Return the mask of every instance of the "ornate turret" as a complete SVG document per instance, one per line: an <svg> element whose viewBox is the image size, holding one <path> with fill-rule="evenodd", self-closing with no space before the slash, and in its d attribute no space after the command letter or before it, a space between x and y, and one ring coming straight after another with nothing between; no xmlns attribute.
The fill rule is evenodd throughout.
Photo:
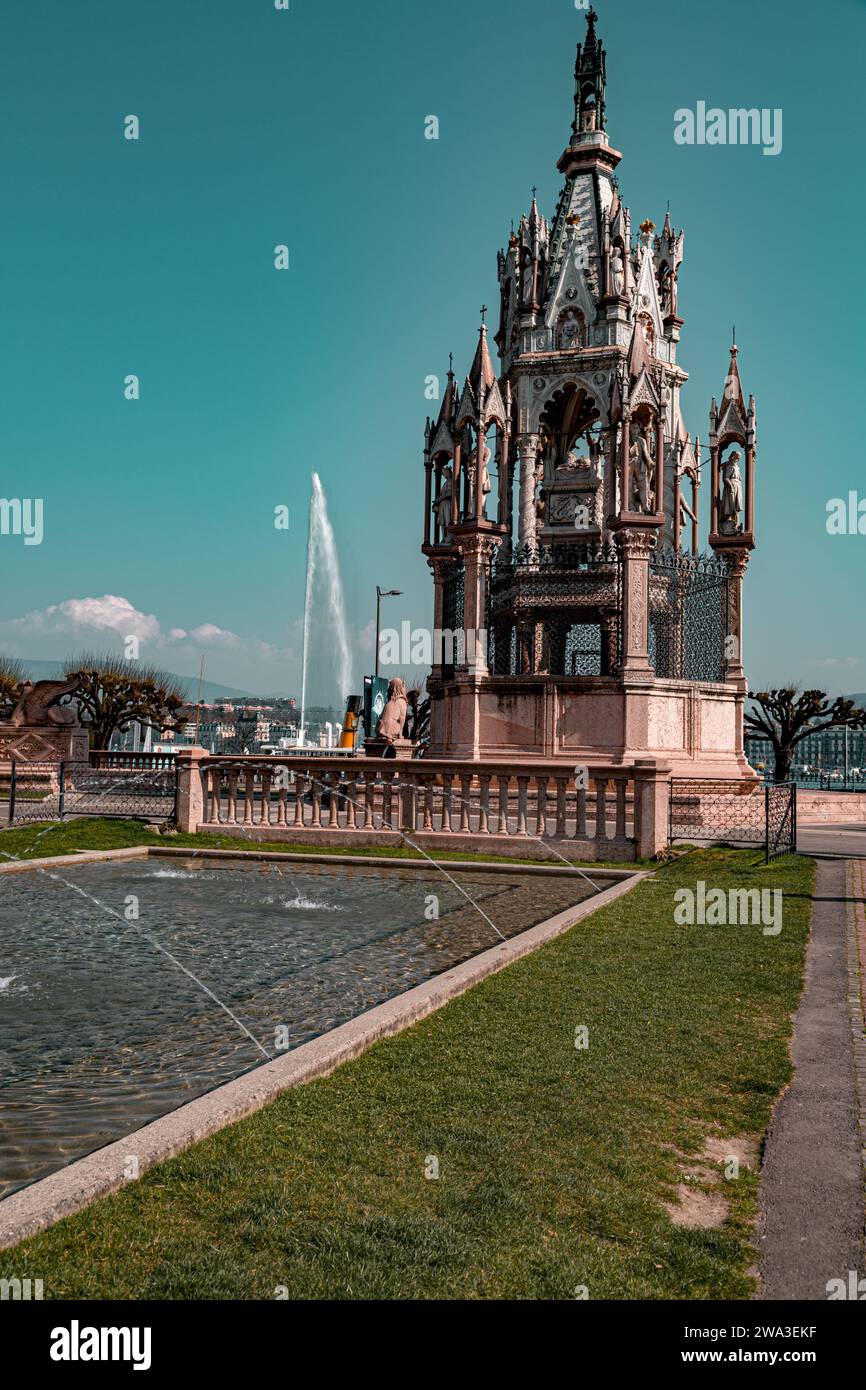
<svg viewBox="0 0 866 1390"><path fill-rule="evenodd" d="M605 127L605 107L606 55L603 46L598 42L595 26L598 16L591 7L587 16L587 28L584 45L578 45L575 67L575 115L572 127L573 136L578 137L582 134L595 131L603 131Z"/></svg>
<svg viewBox="0 0 866 1390"><path fill-rule="evenodd" d="M710 412L710 446L712 473L712 505L710 543L717 550L751 550L754 546L754 467L756 452L756 413L754 397L746 405L737 361L739 349L734 341L731 348L730 362L719 409L713 397Z"/></svg>

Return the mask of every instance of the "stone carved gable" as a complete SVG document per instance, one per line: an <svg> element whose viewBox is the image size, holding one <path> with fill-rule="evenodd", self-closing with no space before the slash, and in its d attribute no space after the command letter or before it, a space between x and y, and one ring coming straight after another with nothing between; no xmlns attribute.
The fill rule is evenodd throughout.
<svg viewBox="0 0 866 1390"><path fill-rule="evenodd" d="M734 400L729 400L718 424L718 435L720 439L726 436L733 436L739 438L744 442L746 434L746 424L741 415Z"/></svg>
<svg viewBox="0 0 866 1390"><path fill-rule="evenodd" d="M630 404L633 409L642 404L646 404L654 410L658 409L659 403L658 393L648 373L645 368L641 373L630 394L629 399Z"/></svg>
<svg viewBox="0 0 866 1390"><path fill-rule="evenodd" d="M431 455L434 456L441 453L447 453L453 456L454 444L453 439L446 423L443 421L440 425L432 442L431 447Z"/></svg>
<svg viewBox="0 0 866 1390"><path fill-rule="evenodd" d="M637 278L635 293L635 312L638 316L642 313L648 313L652 321L656 343L663 339L663 327L652 253L650 247L645 247L642 252L642 258Z"/></svg>

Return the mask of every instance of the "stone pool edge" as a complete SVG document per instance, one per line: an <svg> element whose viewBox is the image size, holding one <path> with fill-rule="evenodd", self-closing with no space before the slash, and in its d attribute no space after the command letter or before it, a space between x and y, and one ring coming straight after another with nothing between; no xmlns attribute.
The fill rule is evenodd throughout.
<svg viewBox="0 0 866 1390"><path fill-rule="evenodd" d="M431 855L413 859L370 855L349 855L173 846L165 845L142 845L99 851L78 850L58 856L0 862L0 875L74 864L84 864L149 857L254 861L284 863L401 868L424 870L440 865ZM633 878L635 870L595 866L591 861L578 865L567 862L538 863L520 860L500 861L449 861L443 861L450 871L584 877L615 882Z"/></svg>
<svg viewBox="0 0 866 1390"><path fill-rule="evenodd" d="M378 1040L396 1034L417 1023L485 979L551 941L592 913L627 893L652 874L651 869L636 872L578 904L366 1012L292 1051L220 1086L130 1134L11 1194L0 1202L0 1249L8 1248L124 1186L131 1157L137 1161L137 1176L186 1148L257 1111L292 1087L329 1075L345 1062L359 1056Z"/></svg>

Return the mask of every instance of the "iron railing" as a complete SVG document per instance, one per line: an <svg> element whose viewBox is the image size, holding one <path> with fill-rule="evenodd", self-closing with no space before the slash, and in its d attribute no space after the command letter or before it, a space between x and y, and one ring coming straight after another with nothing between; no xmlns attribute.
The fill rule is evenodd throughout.
<svg viewBox="0 0 866 1390"><path fill-rule="evenodd" d="M736 847L763 847L767 861L780 855L796 851L796 785L792 783L775 784L729 779L671 778L669 808L669 839L671 843L682 842L732 845Z"/></svg>
<svg viewBox="0 0 866 1390"><path fill-rule="evenodd" d="M167 767L105 766L98 758L96 762L33 762L13 761L10 776L7 821L9 825L79 816L95 816L113 818L136 818L163 821L177 819L177 770L174 763Z"/></svg>

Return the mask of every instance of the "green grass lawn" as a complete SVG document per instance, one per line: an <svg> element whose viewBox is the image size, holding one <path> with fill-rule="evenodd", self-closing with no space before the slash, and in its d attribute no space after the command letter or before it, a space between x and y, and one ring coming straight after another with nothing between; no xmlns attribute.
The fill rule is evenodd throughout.
<svg viewBox="0 0 866 1390"><path fill-rule="evenodd" d="M743 1168L737 1181L716 1180L731 1202L728 1218L714 1230L674 1226L662 1204L672 1196L684 1155L700 1155L707 1136L761 1135L774 1101L791 1074L788 1052L790 1017L800 993L814 864L792 856L765 867L757 851L699 851L665 866L630 893L394 1039L383 1041L327 1078L288 1092L267 1108L159 1166L119 1192L0 1257L0 1276L43 1278L45 1298L272 1298L281 1287L293 1298L570 1298L584 1285L591 1298L732 1299L749 1297L757 1176ZM782 888L785 924L779 937L765 937L759 926L676 926L673 892L701 878L710 886ZM576 1026L589 1028L589 1049L575 1050ZM425 1179L425 1160L438 1157L440 1179Z"/></svg>

